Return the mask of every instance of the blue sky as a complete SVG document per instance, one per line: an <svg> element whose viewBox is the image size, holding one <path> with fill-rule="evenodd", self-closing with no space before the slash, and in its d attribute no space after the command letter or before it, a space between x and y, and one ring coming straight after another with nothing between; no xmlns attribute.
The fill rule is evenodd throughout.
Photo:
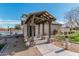
<svg viewBox="0 0 79 59"><path fill-rule="evenodd" d="M33 12L40 11L44 11L44 10L48 11L48 12L56 17L57 21L57 22L64 23L65 22L63 18L64 17L64 13L65 13L73 8L79 7L79 4L76 3L76 4L71 3L71 4L64 3L66 4L62 3L64 4L60 3L22 3L24 4L18 3L0 3L0 27L2 27L7 28L8 26L13 27L17 24L19 24L21 20L20 19L21 15L26 13L27 14Z"/></svg>

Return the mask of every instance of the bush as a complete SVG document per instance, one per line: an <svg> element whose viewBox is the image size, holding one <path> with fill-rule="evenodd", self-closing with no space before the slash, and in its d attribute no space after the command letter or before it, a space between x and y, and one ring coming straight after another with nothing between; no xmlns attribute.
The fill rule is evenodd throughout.
<svg viewBox="0 0 79 59"><path fill-rule="evenodd" d="M79 43L79 33L72 33L74 34L70 34L69 37L69 41L75 43Z"/></svg>
<svg viewBox="0 0 79 59"><path fill-rule="evenodd" d="M0 51L4 46L6 44L0 44Z"/></svg>
<svg viewBox="0 0 79 59"><path fill-rule="evenodd" d="M66 38L63 36L56 36L56 39L60 40L64 40Z"/></svg>
<svg viewBox="0 0 79 59"><path fill-rule="evenodd" d="M69 42L74 43L75 43L79 44L79 33L77 31L76 33L68 34L68 36ZM66 36L60 35L59 36L55 36L56 39L59 40L64 41L65 37Z"/></svg>

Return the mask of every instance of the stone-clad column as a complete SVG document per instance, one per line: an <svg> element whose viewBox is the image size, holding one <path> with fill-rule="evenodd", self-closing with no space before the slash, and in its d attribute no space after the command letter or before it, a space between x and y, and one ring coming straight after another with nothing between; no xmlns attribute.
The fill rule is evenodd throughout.
<svg viewBox="0 0 79 59"><path fill-rule="evenodd" d="M42 24L40 24L40 36L42 36Z"/></svg>
<svg viewBox="0 0 79 59"><path fill-rule="evenodd" d="M35 36L38 36L38 25L35 25Z"/></svg>
<svg viewBox="0 0 79 59"><path fill-rule="evenodd" d="M38 36L40 36L40 24L38 24Z"/></svg>

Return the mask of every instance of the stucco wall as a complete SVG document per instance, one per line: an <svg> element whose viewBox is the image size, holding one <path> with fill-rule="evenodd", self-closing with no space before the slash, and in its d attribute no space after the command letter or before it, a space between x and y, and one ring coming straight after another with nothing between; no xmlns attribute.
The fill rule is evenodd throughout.
<svg viewBox="0 0 79 59"><path fill-rule="evenodd" d="M51 27L51 33L52 35L54 30L60 31L61 26L60 25L52 24Z"/></svg>
<svg viewBox="0 0 79 59"><path fill-rule="evenodd" d="M44 34L47 35L48 35L49 31L49 25L48 24L44 24Z"/></svg>

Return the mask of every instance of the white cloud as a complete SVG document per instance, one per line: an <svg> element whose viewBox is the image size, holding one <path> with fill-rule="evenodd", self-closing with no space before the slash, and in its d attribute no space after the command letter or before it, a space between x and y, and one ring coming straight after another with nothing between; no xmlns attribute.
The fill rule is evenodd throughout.
<svg viewBox="0 0 79 59"><path fill-rule="evenodd" d="M7 20L0 18L0 28L7 28L9 25L9 27L13 27L17 24L21 24L21 21L19 20Z"/></svg>
<svg viewBox="0 0 79 59"><path fill-rule="evenodd" d="M16 20L4 20L0 18L0 24L20 24L21 22L22 21Z"/></svg>
<svg viewBox="0 0 79 59"><path fill-rule="evenodd" d="M62 24L66 23L68 21L66 19L62 18L56 21Z"/></svg>

